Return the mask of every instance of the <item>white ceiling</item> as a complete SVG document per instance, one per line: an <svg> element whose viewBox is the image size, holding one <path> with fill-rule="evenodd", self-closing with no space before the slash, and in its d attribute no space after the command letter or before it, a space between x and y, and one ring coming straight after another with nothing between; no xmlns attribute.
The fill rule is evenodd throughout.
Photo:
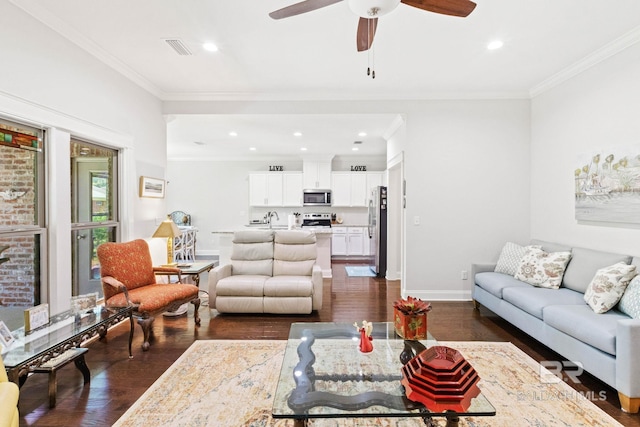
<svg viewBox="0 0 640 427"><path fill-rule="evenodd" d="M379 18L373 54L356 51L355 37L358 19L343 2L305 14L281 20L272 20L267 13L291 4L296 0L105 0L9 0L163 100L285 99L293 100L473 98L486 97L528 97L640 39L640 0L475 0L479 4L467 19L429 13L403 4L389 14ZM212 152L229 157L241 155L250 145L257 148L253 155L267 154L270 146L274 154L299 151L299 144L307 144L310 150L331 149L349 153L354 140L363 139L375 154L385 145L380 140L396 116L378 117L334 115L321 117L302 116L290 117L275 116L169 117L169 156L196 156ZM164 42L165 38L179 38L192 50L193 56L179 56ZM504 40L504 47L494 52L486 49L487 43L497 38ZM211 41L220 47L217 53L204 52L200 43ZM370 64L376 70L376 79L367 78L366 70ZM299 130L305 135L292 141L292 131ZM367 131L369 140L356 136L361 130ZM230 140L227 133L233 129L240 135Z"/></svg>

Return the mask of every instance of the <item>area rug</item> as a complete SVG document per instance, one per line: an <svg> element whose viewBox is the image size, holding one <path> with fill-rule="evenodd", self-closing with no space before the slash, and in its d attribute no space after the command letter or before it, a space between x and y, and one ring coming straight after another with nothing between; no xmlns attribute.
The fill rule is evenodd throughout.
<svg viewBox="0 0 640 427"><path fill-rule="evenodd" d="M356 266L345 266L346 273L350 277L375 277L376 275L371 269L369 265L360 265Z"/></svg>
<svg viewBox="0 0 640 427"><path fill-rule="evenodd" d="M286 342L282 341L250 341L204 340L195 342L129 409L114 425L119 426L212 426L289 427L294 425L291 420L275 420L270 417L271 409ZM482 342L441 342L440 344L458 349L473 366L481 377L479 387L496 408L497 415L493 417L465 417L460 419L460 426L472 427L521 426L580 426L601 427L622 426L618 422L602 411L588 399L563 382L553 381L553 375L520 350L510 343ZM328 419L312 420L308 425L318 427L345 427L368 426L403 427L425 426L419 418L400 418L396 419ZM444 426L445 420L435 418L435 425Z"/></svg>

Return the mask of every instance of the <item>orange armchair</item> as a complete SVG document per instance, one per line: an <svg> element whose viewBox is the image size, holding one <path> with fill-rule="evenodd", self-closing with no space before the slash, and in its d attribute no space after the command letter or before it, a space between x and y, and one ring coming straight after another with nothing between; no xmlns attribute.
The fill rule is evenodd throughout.
<svg viewBox="0 0 640 427"><path fill-rule="evenodd" d="M196 325L200 326L198 287L190 284L181 284L180 269L167 267L153 267L152 261L147 242L141 239L137 239L130 242L120 243L109 242L101 245L96 249L101 268L101 279L106 307L123 307L132 306L144 333L144 342L142 346L144 352L150 348L149 339L153 322L156 315L166 311L175 310L183 304L190 302L194 305L194 320ZM165 284L157 283L155 274L178 275L178 283Z"/></svg>

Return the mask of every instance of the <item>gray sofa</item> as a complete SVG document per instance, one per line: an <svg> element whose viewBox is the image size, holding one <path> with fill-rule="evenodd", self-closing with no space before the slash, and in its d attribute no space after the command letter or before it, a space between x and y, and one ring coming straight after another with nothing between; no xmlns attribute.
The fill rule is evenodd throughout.
<svg viewBox="0 0 640 427"><path fill-rule="evenodd" d="M214 268L209 274L209 307L221 313L264 313L287 314L308 314L322 307L323 283L321 267L316 265L317 251L315 233L307 231L277 230L247 230L234 233L231 263Z"/></svg>
<svg viewBox="0 0 640 427"><path fill-rule="evenodd" d="M640 319L634 319L614 308L604 314L596 314L584 300L584 293L598 269L620 262L635 265L640 271L640 257L635 257L533 240L531 245L540 245L545 252L571 251L571 258L567 266L559 289L548 289L532 286L516 279L511 275L494 272L495 264L472 264L472 275L475 281L473 291L474 302L481 304L570 361L581 363L585 370L617 390L623 411L638 413L640 399Z"/></svg>

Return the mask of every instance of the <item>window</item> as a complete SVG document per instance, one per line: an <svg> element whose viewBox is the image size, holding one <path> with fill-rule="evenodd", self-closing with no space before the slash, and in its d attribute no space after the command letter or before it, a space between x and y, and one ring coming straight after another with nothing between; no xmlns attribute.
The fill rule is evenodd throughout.
<svg viewBox="0 0 640 427"><path fill-rule="evenodd" d="M102 243L116 240L119 225L117 215L117 167L118 151L86 142L72 139L71 144L71 198L72 202L71 235L73 252L72 257L73 267L72 290L73 296L96 292L102 296L100 280L100 268L96 253L97 247Z"/></svg>
<svg viewBox="0 0 640 427"><path fill-rule="evenodd" d="M46 302L46 292L43 286L43 250L46 236L43 210L45 197L44 168L44 132L39 129L0 119L0 310L12 307L26 308ZM21 325L23 319L21 310L12 310L16 315L14 323L11 316L7 315L9 327L13 329Z"/></svg>

